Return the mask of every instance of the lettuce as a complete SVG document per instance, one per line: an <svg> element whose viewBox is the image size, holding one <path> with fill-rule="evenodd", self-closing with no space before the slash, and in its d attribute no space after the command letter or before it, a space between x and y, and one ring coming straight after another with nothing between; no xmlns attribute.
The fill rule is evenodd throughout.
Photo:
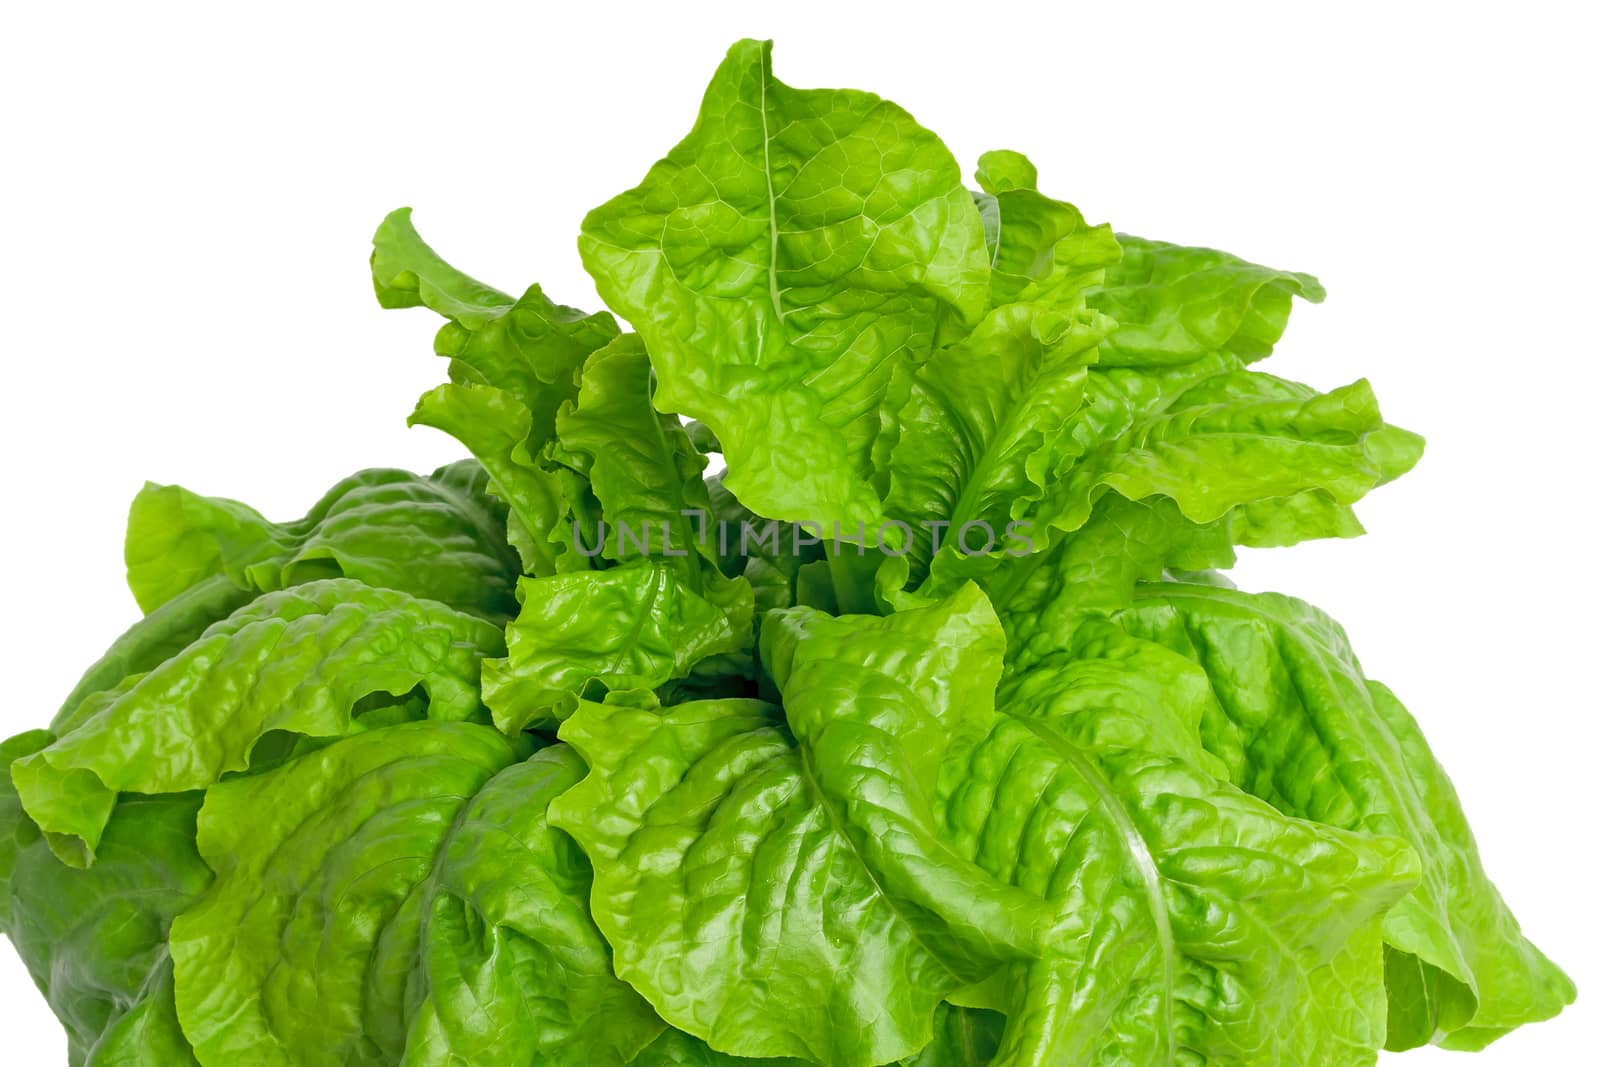
<svg viewBox="0 0 1600 1067"><path fill-rule="evenodd" d="M641 181L585 218L578 250L611 312L579 312L530 285L519 298L472 279L425 243L403 208L375 234L371 277L381 306L434 311L448 380L422 396L409 420L453 435L472 457L424 477L382 468L352 474L295 521L272 521L242 503L152 484L134 499L125 546L129 585L144 614L73 686L49 725L0 743L0 923L67 1032L72 1064L750 1067L1374 1064L1381 1049L1477 1049L1572 1002L1572 982L1529 940L1483 868L1457 793L1396 694L1364 675L1340 626L1300 600L1236 590L1225 575L1237 549L1360 535L1355 504L1420 460L1422 438L1388 423L1365 379L1324 392L1262 371L1297 302L1324 299L1317 280L1214 251L1123 235L1049 194L1022 153L984 153L969 190L950 150L897 106L865 92L793 89L773 77L770 44L742 41L717 70L694 128Z"/></svg>
<svg viewBox="0 0 1600 1067"><path fill-rule="evenodd" d="M1201 729L1202 742L1228 766L1228 778L1283 810L1346 828L1401 834L1424 864L1417 888L1389 911L1384 923L1391 986L1399 993L1391 1005L1391 1045L1422 1045L1442 1030L1449 1047L1474 1048L1523 1023L1547 1017L1569 999L1572 988L1537 948L1528 942L1484 871L1454 791L1407 710L1387 688L1364 677L1340 627L1314 608L1291 598L1172 583L1151 583L1118 618L1125 629L1173 649L1205 669L1219 711ZM1224 648L1229 661L1251 663L1249 674L1225 668L1216 651ZM1286 781L1280 769L1292 759L1298 775Z"/></svg>
<svg viewBox="0 0 1600 1067"><path fill-rule="evenodd" d="M607 948L584 912L589 870L571 840L547 827L544 807L582 772L571 752L560 745L526 757L522 741L470 723L419 722L380 729L320 750L274 772L214 786L199 817L197 845L217 880L171 927L178 1013L201 1061L297 1065L371 1063L627 1063L662 1027L641 997L610 973Z"/></svg>

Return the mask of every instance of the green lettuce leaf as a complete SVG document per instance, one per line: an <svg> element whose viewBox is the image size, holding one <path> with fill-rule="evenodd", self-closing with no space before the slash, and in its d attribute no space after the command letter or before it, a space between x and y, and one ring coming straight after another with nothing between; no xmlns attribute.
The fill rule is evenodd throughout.
<svg viewBox="0 0 1600 1067"><path fill-rule="evenodd" d="M734 1056L792 1056L824 1064L866 1066L913 1055L932 1040L934 1012L945 995L983 976L988 952L1019 954L1037 946L1043 934L1031 915L968 863L913 863L938 847L926 836L912 849L898 831L912 824L899 812L836 802L832 775L856 776L863 788L894 779L899 768L811 756L774 706L751 700L700 701L657 710L584 702L560 732L590 763L590 776L551 806L551 821L575 836L596 866L593 914L615 950L617 974L637 987L669 1023ZM912 613L861 624L854 647L872 669L843 673L838 685L873 684L859 699L969 704L991 699L999 647L972 626L970 601L943 613ZM966 914L939 913L952 900ZM925 732L906 744L933 744Z"/></svg>
<svg viewBox="0 0 1600 1067"><path fill-rule="evenodd" d="M485 495L486 475L476 463L453 464L424 479L403 471L381 469L358 472L331 489L301 521L274 524L239 502L199 496L179 487L147 485L131 507L126 544L129 583L142 609L150 612L204 581L222 574L239 587L267 593L311 580L341 576L382 588L395 589L486 615L505 615L514 610L513 588L519 569L507 545L503 514Z"/></svg>
<svg viewBox="0 0 1600 1067"><path fill-rule="evenodd" d="M779 615L762 644L796 736L809 751L824 793L838 781L834 804L845 811L870 810L880 820L874 834L905 849L880 875L889 885L897 869L950 870L949 852L988 872L997 884L1025 891L1035 914L1048 915L1050 936L1039 959L1009 961L983 985L1008 1017L999 1064L1164 1064L1188 1055L1213 1064L1373 1062L1383 1038L1384 1012L1378 918L1415 880L1415 860L1402 841L1339 832L1284 816L1208 773L1168 755L1166 743L1141 752L1117 726L1127 713L1104 690L1085 693L1040 713L987 715L983 701L953 700L896 708L894 697L849 671L853 663L873 664L861 620L833 620L799 610ZM962 614L994 641L1000 625L970 586L942 609ZM976 912L977 895L954 892L924 871L922 881L945 891L930 906ZM829 772L833 753L878 771L868 787ZM943 854L914 857L926 825L936 825ZM1169 726L1192 739L1193 725L1174 718Z"/></svg>
<svg viewBox="0 0 1600 1067"><path fill-rule="evenodd" d="M552 809L552 819L579 840L597 867L594 914L616 953L617 973L641 991L668 1021L739 1057L793 1057L825 1064L878 1064L904 1056L931 1040L931 1015L942 996L981 976L981 972L954 972L923 941L938 934L910 907L897 906L877 884L850 837L806 780L806 768L776 709L758 701L691 702L658 711L585 703L562 729L591 762L591 777Z"/></svg>
<svg viewBox="0 0 1600 1067"><path fill-rule="evenodd" d="M461 330L472 331L505 317L515 302L512 297L463 273L444 261L421 237L412 223L410 207L393 210L374 233L370 265L375 294L381 307L395 309L426 307L457 324Z"/></svg>
<svg viewBox="0 0 1600 1067"><path fill-rule="evenodd" d="M520 555L525 573L539 576L588 567L587 558L574 551L568 532L570 512L580 507L584 487L570 486L544 462L544 451L556 439L556 413L578 395L580 371L588 357L618 337L616 322L606 313L591 315L552 302L534 285L518 300L470 278L443 261L417 234L406 208L387 216L374 237L372 276L380 304L385 307L426 306L449 319L435 339L435 351L449 358L451 383L422 396L410 423L428 425L457 437L488 470L494 495L509 506L508 535Z"/></svg>
<svg viewBox="0 0 1600 1067"><path fill-rule="evenodd" d="M607 689L653 689L689 676L696 667L713 658L727 659L733 674L747 674L755 596L748 582L723 574L712 522L713 503L702 473L707 462L676 418L658 413L651 404L652 368L638 337L626 334L592 355L583 370L579 395L556 416L560 439L548 451L593 498L596 511L592 530L567 530L574 551L608 569L525 579L519 588L523 611L508 628L508 657L487 665L484 677L485 700L504 730L551 726L565 718L585 692Z"/></svg>
<svg viewBox="0 0 1600 1067"><path fill-rule="evenodd" d="M1422 881L1384 920L1391 994L1389 1047L1399 1049L1434 1041L1447 1047L1477 1049L1515 1026L1551 1017L1574 998L1572 982L1521 934L1517 922L1486 875L1455 792L1405 709L1386 688L1365 678L1341 628L1317 610L1292 598L1187 584L1163 583L1141 587L1135 604L1118 618L1127 631L1157 641L1203 667L1223 715L1208 717L1204 743L1226 765L1233 781L1287 813L1350 829L1397 835L1410 843L1424 861Z"/></svg>
<svg viewBox="0 0 1600 1067"><path fill-rule="evenodd" d="M1093 315L1067 315L1029 304L1008 304L993 311L967 338L938 352L915 372L895 417L896 439L889 465L891 479L884 510L910 532L905 565L913 582L920 583L935 552L936 539L959 550L965 544L977 552L994 552L1015 521L1026 522L1042 497L1063 449L1073 446L1062 425L1080 403L1095 347L1109 325Z"/></svg>
<svg viewBox="0 0 1600 1067"><path fill-rule="evenodd" d="M493 729L466 723L421 722L363 733L260 776L233 780L210 789L199 820L199 849L218 876L212 888L173 925L178 1012L202 1062L302 1067L397 1064L407 1067L534 1063L578 1067L626 1064L661 1031L661 1023L639 997L611 974L608 948L586 912L590 868L571 840L547 825L544 808L585 771L570 749L548 749L531 756Z"/></svg>
<svg viewBox="0 0 1600 1067"><path fill-rule="evenodd" d="M1072 530L1087 520L1095 499L1108 487L1133 500L1159 495L1173 499L1188 518L1201 523L1217 519L1241 504L1314 492L1339 505L1351 505L1367 492L1411 469L1422 453L1421 438L1385 424L1369 385L1364 380L1322 395L1302 385L1255 372L1225 368L1197 379L1188 367L1179 375L1156 375L1112 369L1093 375L1085 397L1082 417L1072 428L1076 449L1058 467L1043 506L1053 525ZM1183 387L1172 396L1174 377Z"/></svg>
<svg viewBox="0 0 1600 1067"><path fill-rule="evenodd" d="M527 450L532 424L529 408L506 391L485 385L445 384L423 395L408 422L412 425L426 425L450 434L467 447L488 473L492 493L508 507L507 537L519 555L524 573L541 576L567 570L588 568L588 560L576 551L569 533L567 492L559 475L537 463Z"/></svg>
<svg viewBox="0 0 1600 1067"><path fill-rule="evenodd" d="M1204 524L1190 521L1170 499L1160 497L1134 502L1113 492L1100 499L1089 521L1080 529L1058 539L1047 552L1033 554L987 576L983 583L1006 629L1008 666L1016 668L1071 647L1071 636L1085 620L1115 612L1130 604L1137 582L1159 579L1168 569L1200 571L1230 567L1236 559L1231 523L1226 519Z"/></svg>
<svg viewBox="0 0 1600 1067"><path fill-rule="evenodd" d="M964 545L945 528L941 551L924 564L930 538L920 533L905 560L888 560L877 578L880 601L889 606L945 597L967 580L1017 582L1039 567L1037 559L1015 560L1029 550L1041 552L1091 521L1100 497L1110 491L1132 500L1169 499L1197 527L1221 521L1231 543L1270 548L1319 537L1349 537L1363 532L1350 506L1364 494L1410 470L1422 453L1422 438L1386 423L1365 380L1327 393L1245 368L1241 356L1225 348L1186 348L1181 361L1107 361L1104 326L1076 367L1039 377L1027 347L984 340L938 353L916 373L915 384L894 398L901 407L885 427L896 443L890 458L892 510L919 524L942 521L947 500L965 490L964 504L982 524ZM1025 304L992 313L1009 312L1023 322ZM1016 442L1006 435L1020 426L1028 435ZM1017 536L1001 536L1013 521ZM990 531L995 546L982 553Z"/></svg>
<svg viewBox="0 0 1600 1067"><path fill-rule="evenodd" d="M935 575L923 599L946 596L963 582L1011 566L983 555L1013 557L1044 546L1088 521L1099 496L1111 488L1134 500L1168 495L1199 525L1226 517L1235 543L1266 546L1362 532L1348 505L1369 489L1402 473L1420 456L1421 439L1383 424L1365 381L1323 396L1304 386L1244 370L1243 364L1268 354L1287 322L1291 294L1322 298L1314 279L1251 265L1223 253L1127 239L1131 250L1124 260L1106 228L1087 228L1076 209L1038 194L1036 171L1020 153L996 151L980 160L978 197L992 258L993 300L1033 302L997 310L1024 324L1044 305L1075 312L1085 304L1109 314L1086 318L1079 365L1040 375L1029 348L980 332L892 382L875 459L888 470L888 513L914 527L909 556L886 563L877 583L884 603L908 603L900 590ZM931 525L939 528L945 546L930 568ZM968 547L952 535L965 522L978 522ZM970 483L979 471L993 484ZM951 496L966 507L950 514Z"/></svg>
<svg viewBox="0 0 1600 1067"><path fill-rule="evenodd" d="M1168 565L1122 532L1127 523L1149 527L1151 515L1133 521L1124 500L1148 502L1167 529L1157 541L1185 542L1188 560L1170 565L1196 570L1232 564L1231 545L1283 546L1314 538L1355 536L1363 531L1350 506L1370 491L1410 470L1422 453L1422 438L1385 423L1365 381L1321 395L1302 385L1241 368L1229 357L1212 355L1177 368L1089 368L1080 405L1063 423L1062 438L1048 443L1056 466L1017 493L1029 525L1020 529L1036 552L1018 560L1014 545L997 546L990 555L968 555L947 539L920 591L923 599L942 597L970 578L983 582L1005 618L1013 615L1006 599L1071 553L1093 568L1109 568L1149 578L1148 562ZM878 577L886 600L898 603L911 568L891 562ZM1098 559L1060 544L1075 537L1107 541L1123 554ZM1074 602L1081 602L1101 586L1064 590ZM1038 485L1044 486L1040 500L1028 502Z"/></svg>
<svg viewBox="0 0 1600 1067"><path fill-rule="evenodd" d="M1096 750L1131 750L1176 758L1216 778L1228 779L1228 767L1204 746L1202 732L1216 727L1220 714L1204 671L1188 659L1159 644L1135 638L1099 613L1076 618L1057 644L1021 650L1011 658L997 691L996 702L1011 713L1072 724L1071 736L1074 743Z"/></svg>
<svg viewBox="0 0 1600 1067"><path fill-rule="evenodd" d="M381 306L388 308L427 307L449 320L435 337L435 351L451 360L450 377L457 384L487 385L505 392L529 410L529 432L524 441L528 455L535 457L554 433L556 410L577 394L576 374L588 355L616 338L618 326L608 313L589 314L550 301L536 284L518 299L480 283L450 266L421 239L411 222L409 207L393 211L375 232L371 262L373 282Z"/></svg>
<svg viewBox="0 0 1600 1067"><path fill-rule="evenodd" d="M1212 353L1225 353L1248 363L1268 356L1286 328L1294 296L1319 304L1326 292L1312 276L1262 267L1217 250L1182 246L1120 234L1121 260L1107 269L1103 285L1089 292L1089 305L1113 318L1119 325L1102 347L1101 361L1108 366L1157 366L1182 364Z"/></svg>
<svg viewBox="0 0 1600 1067"><path fill-rule="evenodd" d="M147 614L132 626L87 670L62 705L54 725L57 729L89 696L113 688L130 676L150 671L190 646L207 628L247 604L260 593L335 574L424 596L435 593L467 610L504 612L515 603L506 596L516 569L507 570L501 522L495 507L483 497L482 473L470 464L453 464L424 479L394 470L365 470L341 482L300 522L275 525L237 501L201 497L175 486L147 486L132 506L127 541L130 584Z"/></svg>
<svg viewBox="0 0 1600 1067"><path fill-rule="evenodd" d="M651 560L623 567L527 580L522 584L523 611L506 629L507 656L484 663L483 680L484 701L493 712L496 724L508 731L552 726L567 717L584 694L602 690L651 689L685 676L704 659L749 650L753 600L748 584L729 585L730 599L718 603L695 591L676 568Z"/></svg>
<svg viewBox="0 0 1600 1067"><path fill-rule="evenodd" d="M177 1017L172 969L170 961L157 970L141 992L140 998L97 1042L87 1056L84 1067L199 1067L192 1049Z"/></svg>
<svg viewBox="0 0 1600 1067"><path fill-rule="evenodd" d="M86 871L64 865L35 831L9 862L0 857L0 907L8 917L3 926L68 1035L68 1063L85 1067L182 1067L196 1063L176 1018L167 938L171 922L209 885L212 875L195 848L195 822L201 799L198 794L158 797L129 797L118 803L103 832L96 866ZM0 825L6 821L6 787L0 787ZM9 760L0 755L0 773Z"/></svg>
<svg viewBox="0 0 1600 1067"><path fill-rule="evenodd" d="M969 337L938 352L927 366L899 366L890 382L873 456L881 488L902 499L890 502L890 517L904 519L907 505L928 508L903 487L895 492L889 482L915 480L920 466L938 449L940 435L968 446L964 460L1027 486L1020 473L1009 471L1017 456L988 457L985 447L1016 452L1052 444L1060 423L1077 405L1082 393L1082 368L1096 361L1094 346L1115 324L1104 316L1085 312L1085 290L1103 281L1105 267L1117 260L1121 253L1108 226L1089 227L1075 206L1039 194L1035 167L1020 153L996 150L981 157L977 176L985 192L974 195L982 216L990 259L991 313ZM1051 468L1052 457L1042 454L1029 460L1029 482ZM933 478L943 473L957 490L974 471L941 472L935 462ZM1028 433L1030 439L1019 443L1003 436L1005 429ZM1020 514L1031 495L1025 491L1013 510ZM908 447L900 447L904 431L915 439ZM949 516L934 512L926 520L939 522ZM992 375L1002 380L998 387L986 381ZM925 570L925 558L913 570Z"/></svg>
<svg viewBox="0 0 1600 1067"><path fill-rule="evenodd" d="M1011 151L991 151L980 157L976 175L983 192L975 196L984 224L991 269L990 282L992 303L1034 302L1074 310L1084 306L1084 292L1105 282L1106 270L1121 258L1121 248L1109 225L1090 226L1075 206L1046 197L1037 190L1037 171L1024 155Z"/></svg>
<svg viewBox="0 0 1600 1067"><path fill-rule="evenodd" d="M599 542L583 546L586 553L599 549L606 559L622 562L642 558L660 559L676 569L691 587L701 592L726 585L716 567L717 555L706 534L712 503L702 475L707 463L676 416L662 415L652 405L652 375L650 361L638 336L627 333L591 356L584 369L577 399L565 405L557 417L559 443L551 454L586 477L601 508L605 533Z"/></svg>
<svg viewBox="0 0 1600 1067"><path fill-rule="evenodd" d="M1092 708L1064 718L1044 718L1003 713L988 736L947 763L938 809L958 852L1050 902L1061 924L1051 951L1041 960L1011 964L982 990L1008 1017L997 1064L1161 1065L1187 1061L1217 1065L1375 1063L1385 1024L1378 918L1415 880L1415 860L1400 840L1341 833L1308 821L1294 820L1182 761L1131 749L1082 744L1074 732L1101 733Z"/></svg>
<svg viewBox="0 0 1600 1067"><path fill-rule="evenodd" d="M209 787L228 773L248 769L256 744L272 732L336 738L354 730L353 708L372 692L402 696L419 686L428 694L431 717L458 720L479 714L479 675L482 658L503 652L503 635L495 625L437 603L343 579L326 579L263 596L214 626L176 657L83 702L49 746L12 764L11 774L26 810L68 864L90 864L119 792L157 794Z"/></svg>
<svg viewBox="0 0 1600 1067"><path fill-rule="evenodd" d="M660 379L657 406L702 420L724 447L731 489L756 512L776 519L872 523L880 512L868 465L885 388L895 367L924 359L942 339L970 329L987 307L989 282L982 223L953 158L940 141L892 103L856 90L794 90L772 76L770 43L738 42L710 82L696 127L637 186L590 213L584 223L579 251L605 302L633 325L645 342Z"/></svg>

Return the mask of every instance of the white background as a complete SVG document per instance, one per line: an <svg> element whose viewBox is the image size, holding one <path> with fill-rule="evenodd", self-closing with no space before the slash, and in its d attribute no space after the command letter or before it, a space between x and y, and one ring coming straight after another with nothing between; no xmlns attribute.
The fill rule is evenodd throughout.
<svg viewBox="0 0 1600 1067"><path fill-rule="evenodd" d="M11 4L0 18L0 196L4 492L1 735L45 723L80 671L137 615L119 567L123 509L145 478L244 499L274 518L296 517L339 476L366 465L430 468L458 454L443 436L403 426L416 395L442 379L427 312L379 312L365 272L369 233L390 208L411 204L422 233L455 264L511 292L537 279L561 301L596 306L573 245L583 212L636 181L691 125L700 92L727 45L738 36L775 36L777 74L792 85L868 87L907 106L968 162L989 147L1022 148L1038 163L1044 189L1131 233L1222 247L1260 262L1318 273L1332 294L1324 307L1301 307L1270 370L1324 387L1370 376L1391 420L1427 434L1430 449L1416 472L1364 505L1369 538L1248 556L1237 573L1242 585L1305 595L1347 624L1368 669L1407 699L1462 793L1490 869L1531 934L1598 997L1593 810L1599 772L1595 539L1597 258L1593 27L1571 8L1507 5L1504 14L1344 5L1180 8L997 3L954 8L807 4L524 5L105 7ZM0 947L0 1000L7 1064L60 1064L65 1046L11 951ZM1592 1063L1594 1016L1583 1001L1558 1021L1519 1032L1472 1063L1519 1066ZM1422 1051L1397 1063L1444 1063L1446 1054Z"/></svg>

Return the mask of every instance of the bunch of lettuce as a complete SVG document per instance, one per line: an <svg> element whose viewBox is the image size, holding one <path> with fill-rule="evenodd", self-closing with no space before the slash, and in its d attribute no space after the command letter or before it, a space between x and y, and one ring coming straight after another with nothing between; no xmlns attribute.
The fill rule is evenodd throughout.
<svg viewBox="0 0 1600 1067"><path fill-rule="evenodd" d="M1365 381L1324 393L1253 369L1283 333L1293 298L1322 299L1317 281L1215 252L1116 234L1040 191L1030 162L1014 151L985 154L972 192L947 148L899 107L861 91L797 91L773 79L768 45L740 42L714 77L695 128L640 183L587 216L579 249L615 319L489 288L442 262L398 211L377 232L371 268L381 304L437 311L450 381L422 397L411 421L452 433L474 457L428 475L363 470L328 491L301 520L277 524L236 502L150 485L134 501L126 540L129 583L145 615L88 671L49 726L0 748L0 922L67 1030L74 1065L339 1065L879 1065L1347 1065L1425 1043L1473 1050L1572 1001L1570 981L1527 939L1483 871L1452 786L1394 693L1364 676L1339 625L1300 600L1238 591L1220 576L1236 549L1360 533L1350 505L1418 460L1421 439L1385 423Z"/></svg>

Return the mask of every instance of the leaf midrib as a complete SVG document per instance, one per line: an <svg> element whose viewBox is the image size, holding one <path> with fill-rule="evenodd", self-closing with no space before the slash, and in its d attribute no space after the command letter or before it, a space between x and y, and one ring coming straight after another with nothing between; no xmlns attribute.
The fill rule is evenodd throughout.
<svg viewBox="0 0 1600 1067"><path fill-rule="evenodd" d="M1024 716L1017 716L1016 720L1065 761L1094 791L1138 873L1145 890L1146 902L1156 928L1158 945L1163 960L1161 1023L1165 1062L1173 1065L1177 1046L1173 1005L1175 997L1177 948L1162 888L1162 878L1150 848L1120 798L1104 775L1071 743L1039 722Z"/></svg>
<svg viewBox="0 0 1600 1067"><path fill-rule="evenodd" d="M795 747L801 776L835 835L843 844L867 878L877 895L882 900L911 939L928 958L938 964L949 976L953 984L959 984L960 978L944 961L943 956L924 939L918 927L902 910L847 830L848 819L836 809L821 784L812 764L812 757L808 746L797 741Z"/></svg>
<svg viewBox="0 0 1600 1067"><path fill-rule="evenodd" d="M771 159L771 146L772 140L767 111L767 86L773 77L770 67L770 53L764 49L761 56L760 107L762 130L763 175L767 192L768 210L769 258L767 268L769 287L769 297L780 325L785 317L777 275L776 263L778 254L779 240L776 198Z"/></svg>

